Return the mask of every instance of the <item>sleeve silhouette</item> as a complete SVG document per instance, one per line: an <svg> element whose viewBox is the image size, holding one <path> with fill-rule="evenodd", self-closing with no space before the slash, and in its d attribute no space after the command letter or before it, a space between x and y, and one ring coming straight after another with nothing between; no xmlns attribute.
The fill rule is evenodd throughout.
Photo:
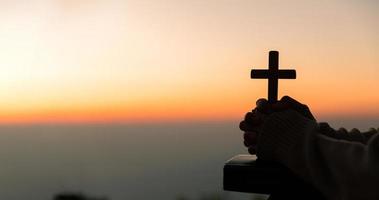
<svg viewBox="0 0 379 200"><path fill-rule="evenodd" d="M378 188L379 182L379 130L373 129L363 133L356 129L349 132L344 129L334 130L326 123L318 123L314 120L305 117L293 110L288 110L275 113L269 116L262 126L262 131L258 138L257 155L261 160L277 161L284 165L307 182L313 185L329 199L379 199L379 192Z"/></svg>

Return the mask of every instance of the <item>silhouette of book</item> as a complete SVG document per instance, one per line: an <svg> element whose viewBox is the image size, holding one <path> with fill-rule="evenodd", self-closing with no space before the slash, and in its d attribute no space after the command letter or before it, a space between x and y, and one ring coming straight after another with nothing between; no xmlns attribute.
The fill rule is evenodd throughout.
<svg viewBox="0 0 379 200"><path fill-rule="evenodd" d="M225 163L224 168L223 184L224 190L240 192L264 194L269 194L271 199L314 199L321 200L325 198L316 189L295 176L292 172L285 167L277 163L261 161L253 155L237 155Z"/></svg>

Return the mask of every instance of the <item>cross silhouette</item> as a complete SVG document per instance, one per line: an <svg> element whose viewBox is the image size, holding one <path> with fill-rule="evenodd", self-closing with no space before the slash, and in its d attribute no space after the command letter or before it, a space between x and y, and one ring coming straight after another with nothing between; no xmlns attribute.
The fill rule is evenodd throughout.
<svg viewBox="0 0 379 200"><path fill-rule="evenodd" d="M279 70L279 52L277 51L270 51L269 54L269 69L267 70L259 69L255 69L251 70L251 78L254 79L268 79L268 99L269 103L274 103L277 101L278 91L278 79L296 79L296 71L287 69Z"/></svg>

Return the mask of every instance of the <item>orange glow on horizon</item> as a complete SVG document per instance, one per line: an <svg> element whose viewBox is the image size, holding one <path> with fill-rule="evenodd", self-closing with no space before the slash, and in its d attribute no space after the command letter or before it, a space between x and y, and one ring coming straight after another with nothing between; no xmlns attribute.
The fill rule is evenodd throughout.
<svg viewBox="0 0 379 200"><path fill-rule="evenodd" d="M254 102L245 101L247 102L235 102L234 105L240 106L224 107L213 103L190 106L185 106L180 103L168 105L144 105L140 107L113 107L109 106L99 107L85 107L66 109L38 109L33 111L8 113L0 113L0 124L18 124L65 123L131 123L151 123L174 122L218 121L237 121L242 119L245 113L254 107ZM379 116L379 110L372 109L371 105L375 105L376 102L365 102L367 106L355 107L356 102L346 102L342 105L338 102L332 102L320 103L316 101L309 101L309 105L316 118L323 117L339 117L343 116L348 117L374 117Z"/></svg>

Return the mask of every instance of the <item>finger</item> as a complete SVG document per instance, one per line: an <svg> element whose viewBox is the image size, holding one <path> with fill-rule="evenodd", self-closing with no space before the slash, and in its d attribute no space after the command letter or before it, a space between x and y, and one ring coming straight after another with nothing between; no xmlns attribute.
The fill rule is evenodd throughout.
<svg viewBox="0 0 379 200"><path fill-rule="evenodd" d="M287 106L291 107L291 108L296 110L299 111L304 110L309 108L304 104L303 104L292 98L288 96L283 96L280 101L281 102L285 104Z"/></svg>
<svg viewBox="0 0 379 200"><path fill-rule="evenodd" d="M245 140L243 142L245 147L248 147L252 144L249 144L249 142Z"/></svg>
<svg viewBox="0 0 379 200"><path fill-rule="evenodd" d="M272 105L273 109L276 111L278 111L291 108L294 109L305 106L296 100L288 96L283 96L279 101Z"/></svg>
<svg viewBox="0 0 379 200"><path fill-rule="evenodd" d="M257 142L257 133L255 132L245 132L244 137L244 141L245 139L246 143L250 144L250 145L258 143Z"/></svg>
<svg viewBox="0 0 379 200"><path fill-rule="evenodd" d="M304 105L291 97L287 96L283 96L280 101L281 102L286 102L290 104L291 105L295 105L293 106L300 105Z"/></svg>
<svg viewBox="0 0 379 200"><path fill-rule="evenodd" d="M256 102L256 107L257 105L256 109L260 112L267 113L269 110L269 105L270 105L266 99L262 98L258 99Z"/></svg>
<svg viewBox="0 0 379 200"><path fill-rule="evenodd" d="M246 113L244 120L248 123L250 123L252 125L259 125L262 121L256 114L252 112L247 112L249 113Z"/></svg>
<svg viewBox="0 0 379 200"><path fill-rule="evenodd" d="M252 112L247 112L245 115L244 120L248 122L253 121L254 115L254 113Z"/></svg>
<svg viewBox="0 0 379 200"><path fill-rule="evenodd" d="M279 102L273 105L272 104L272 109L276 111L280 111L288 109L292 109L298 112L304 116L310 119L315 120L314 116L313 115L309 109L307 105L303 104L292 98L288 96L283 96Z"/></svg>
<svg viewBox="0 0 379 200"><path fill-rule="evenodd" d="M254 135L248 134L245 133L243 139L244 137L243 144L247 147L248 147L252 145L256 145L257 143L257 137L256 137L254 133Z"/></svg>
<svg viewBox="0 0 379 200"><path fill-rule="evenodd" d="M256 146L249 146L248 148L248 152L253 155L257 154L256 153Z"/></svg>
<svg viewBox="0 0 379 200"><path fill-rule="evenodd" d="M245 131L254 131L256 129L255 126L254 127L251 123L247 123L246 121L241 121L239 125L240 130Z"/></svg>

